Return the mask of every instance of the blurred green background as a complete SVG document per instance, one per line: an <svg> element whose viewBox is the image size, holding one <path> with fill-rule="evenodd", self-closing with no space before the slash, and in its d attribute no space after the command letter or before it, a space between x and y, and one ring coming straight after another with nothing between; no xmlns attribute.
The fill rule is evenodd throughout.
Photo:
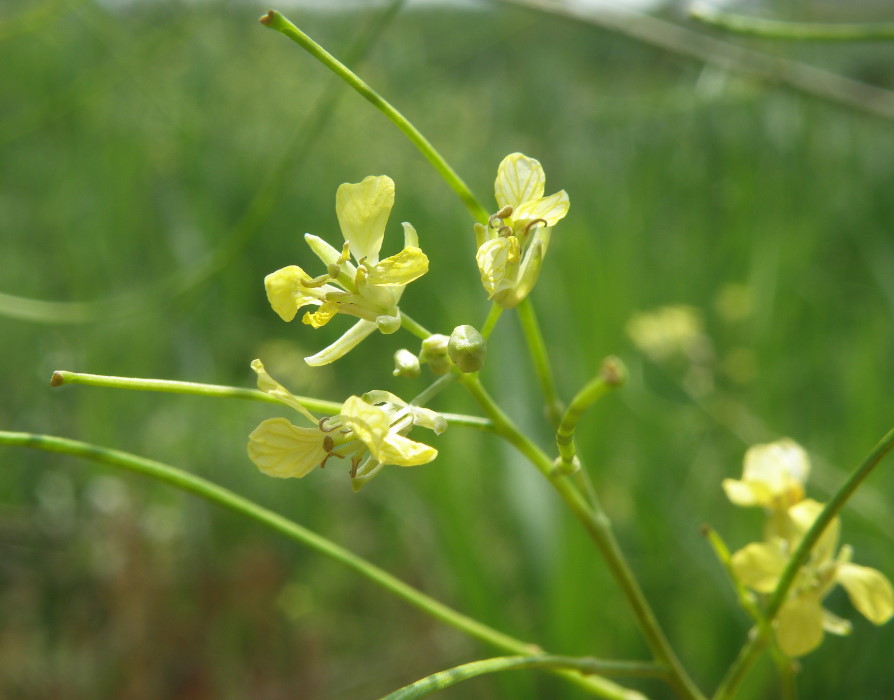
<svg viewBox="0 0 894 700"><path fill-rule="evenodd" d="M417 342L408 335L374 336L335 365L310 371L300 360L341 334L349 321L339 318L320 331L280 321L266 303L261 279L282 265L312 263L303 232L339 241L333 198L338 184L385 172L397 182L397 199L383 251L397 252L400 220L414 222L432 270L408 289L401 307L434 331L482 321L487 308L475 268L471 221L456 197L389 122L296 46L255 23L262 8L234 2L141 2L51 1L0 4L0 292L28 299L0 297L1 428L55 434L126 450L180 466L255 499L350 548L452 606L557 653L645 659L647 652L614 585L577 524L528 465L487 435L454 428L437 439L438 461L412 470L389 468L359 494L352 493L340 463L295 482L262 476L244 455L247 434L276 407L232 401L76 387L49 388L53 369L253 386L249 362L257 356L294 392L335 400L376 387L411 397L428 381L391 378L391 354ZM410 8L382 22L382 6L361 3L353 12L290 11L294 20L401 109L442 152L489 208L496 166L508 152L521 151L544 163L548 193L564 187L571 197L571 213L557 230L534 299L566 400L614 352L631 368L629 385L591 410L580 425L580 446L616 531L680 655L704 689L713 689L744 640L749 625L698 528L710 522L735 549L759 537L761 514L731 507L719 484L738 475L747 445L789 435L805 446L815 460L809 495L824 500L891 425L894 346L894 132L889 121L687 57L587 24L502 5ZM333 564L253 524L160 485L68 458L4 447L0 456L0 696L6 698L372 698L445 667L494 654ZM803 698L894 697L894 624L877 629L859 616L839 589L826 604L855 623L853 638L831 638L801 663ZM485 382L530 435L548 448L551 441L516 321L506 313L493 338ZM855 546L855 561L894 576L894 470L887 463L844 511L844 540ZM672 303L697 308L705 330L697 356L656 362L638 352L623 330L631 315ZM782 44L721 37L726 41L892 88L891 45ZM578 698L583 694L540 672L475 679L443 698ZM745 5L745 9L818 19L841 19L810 3ZM773 669L764 661L747 680L741 698L775 697ZM434 408L475 412L459 390L437 398ZM640 685L653 698L669 697L662 686ZM668 20L687 23L675 8L663 9ZM852 20L878 18L855 5Z"/></svg>

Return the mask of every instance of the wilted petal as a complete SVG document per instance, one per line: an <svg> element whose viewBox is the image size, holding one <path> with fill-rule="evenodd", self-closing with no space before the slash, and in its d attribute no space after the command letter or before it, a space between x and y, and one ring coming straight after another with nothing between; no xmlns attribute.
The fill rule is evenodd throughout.
<svg viewBox="0 0 894 700"><path fill-rule="evenodd" d="M272 378L266 370L263 364L259 359L254 359L251 364L252 369L258 376L257 383L258 389L276 398L282 403L291 407L296 410L308 419L310 423L317 423L317 419L303 406L300 403L295 396Z"/></svg>
<svg viewBox="0 0 894 700"><path fill-rule="evenodd" d="M555 194L532 201L527 201L514 210L512 217L514 221L542 219L546 221L546 226L551 227L564 218L570 207L569 197L565 191L561 190Z"/></svg>
<svg viewBox="0 0 894 700"><path fill-rule="evenodd" d="M374 453L382 463L408 467L429 463L437 457L438 451L434 448L423 443L417 442L396 433L388 433L378 449L378 454Z"/></svg>
<svg viewBox="0 0 894 700"><path fill-rule="evenodd" d="M514 208L526 202L539 199L543 196L545 188L545 175L542 167L539 162L520 153L514 153L505 157L499 166L495 186L495 198L500 208L509 205Z"/></svg>
<svg viewBox="0 0 894 700"><path fill-rule="evenodd" d="M377 325L373 322L361 319L336 341L314 355L304 358L306 363L310 366L320 366L328 364L342 357L355 347L364 339L377 329Z"/></svg>
<svg viewBox="0 0 894 700"><path fill-rule="evenodd" d="M838 567L836 579L845 588L853 604L861 614L876 625L881 625L888 621L894 613L894 590L889 580L880 572L872 568L842 562Z"/></svg>
<svg viewBox="0 0 894 700"><path fill-rule="evenodd" d="M371 285L384 286L404 286L424 275L429 270L429 261L426 255L417 247L404 248L400 253L384 259L377 264L369 268L367 276L367 283Z"/></svg>
<svg viewBox="0 0 894 700"><path fill-rule="evenodd" d="M278 478L303 477L320 464L328 454L322 445L327 435L317 428L306 428L294 426L283 418L274 418L263 421L251 434L248 445L248 454L250 458L262 472Z"/></svg>
<svg viewBox="0 0 894 700"><path fill-rule="evenodd" d="M824 635L823 620L823 611L819 601L815 596L800 596L784 602L777 617L777 640L783 652L792 657L803 656L818 647L822 641Z"/></svg>
<svg viewBox="0 0 894 700"><path fill-rule="evenodd" d="M731 560L731 566L737 578L742 584L759 592L765 593L773 591L781 574L785 567L786 559L778 545L771 543L752 543L733 554Z"/></svg>
<svg viewBox="0 0 894 700"><path fill-rule="evenodd" d="M349 243L351 252L358 262L366 257L367 264L374 265L378 260L378 256L382 243L386 223L394 202L394 182L388 176L368 176L359 184L344 183L338 188L336 198L336 212L344 238Z"/></svg>

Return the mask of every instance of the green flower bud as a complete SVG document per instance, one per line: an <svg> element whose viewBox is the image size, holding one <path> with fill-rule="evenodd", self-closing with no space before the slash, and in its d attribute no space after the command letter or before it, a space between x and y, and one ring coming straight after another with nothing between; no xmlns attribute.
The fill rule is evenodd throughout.
<svg viewBox="0 0 894 700"><path fill-rule="evenodd" d="M448 357L448 346L449 338L445 335L439 334L435 334L422 341L422 349L419 356L420 363L427 363L434 374L438 375L445 374L449 371L451 366Z"/></svg>
<svg viewBox="0 0 894 700"><path fill-rule="evenodd" d="M470 325L462 325L455 328L449 339L447 352L450 359L462 372L469 373L479 371L484 363L487 350L486 341L479 331Z"/></svg>
<svg viewBox="0 0 894 700"><path fill-rule="evenodd" d="M393 372L393 376L400 376L414 378L419 376L421 371L419 358L407 349L399 349L394 356L395 368Z"/></svg>

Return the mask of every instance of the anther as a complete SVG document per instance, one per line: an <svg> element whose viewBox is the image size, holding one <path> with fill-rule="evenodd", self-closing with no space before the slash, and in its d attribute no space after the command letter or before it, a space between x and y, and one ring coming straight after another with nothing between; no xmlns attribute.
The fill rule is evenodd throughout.
<svg viewBox="0 0 894 700"><path fill-rule="evenodd" d="M513 233L513 229L510 227L505 225L501 225L498 230L498 235L501 237L508 237Z"/></svg>
<svg viewBox="0 0 894 700"><path fill-rule="evenodd" d="M539 224L546 226L549 223L545 219L540 218L532 220L528 223L525 229L525 234L529 233L532 228Z"/></svg>
<svg viewBox="0 0 894 700"><path fill-rule="evenodd" d="M495 215L501 219L504 219L512 215L513 211L513 207L510 205L506 205L499 210Z"/></svg>

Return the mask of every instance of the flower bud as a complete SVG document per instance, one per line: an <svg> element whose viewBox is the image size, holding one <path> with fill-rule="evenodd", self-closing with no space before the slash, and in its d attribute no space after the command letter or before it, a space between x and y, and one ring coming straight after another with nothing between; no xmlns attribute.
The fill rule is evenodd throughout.
<svg viewBox="0 0 894 700"><path fill-rule="evenodd" d="M464 373L476 372L483 366L487 352L486 341L479 331L470 325L462 325L455 328L449 339L447 350L450 360Z"/></svg>
<svg viewBox="0 0 894 700"><path fill-rule="evenodd" d="M427 363L433 373L438 375L447 373L450 369L450 362L448 358L448 345L449 339L446 335L440 334L434 334L422 341L422 349L419 356L420 363Z"/></svg>
<svg viewBox="0 0 894 700"><path fill-rule="evenodd" d="M395 368L393 372L393 376L398 376L414 378L420 376L420 362L417 356L406 349L400 349L395 353L394 358Z"/></svg>

